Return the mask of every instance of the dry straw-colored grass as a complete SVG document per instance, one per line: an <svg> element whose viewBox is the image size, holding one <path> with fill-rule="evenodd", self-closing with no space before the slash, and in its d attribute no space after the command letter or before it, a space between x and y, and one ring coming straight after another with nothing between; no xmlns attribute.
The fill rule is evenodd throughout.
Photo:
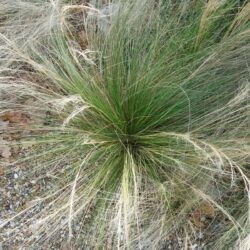
<svg viewBox="0 0 250 250"><path fill-rule="evenodd" d="M83 249L161 249L170 235L177 235L183 239L183 249L188 249L198 230L206 230L206 226L194 212L205 206L208 211L204 213L212 217L211 228L215 224L227 220L212 240L204 239L205 244L211 249L249 249L249 209L250 191L249 168L249 66L250 56L249 3L235 0L223 1L165 1L112 1L105 10L98 4L75 4L62 1L0 0L0 100L1 114L12 112L21 112L30 116L32 121L24 128L30 132L20 138L23 143L32 143L33 148L26 158L18 158L11 165L3 163L6 171L11 171L11 167L28 162L30 178L46 174L52 178L50 190L43 193L26 208L11 218L6 218L0 226L0 236L4 234L9 222L17 219L21 231L24 224L28 224L32 234L23 243L27 249L47 247L48 242L55 242L59 231L63 229L67 232L67 241L72 248L79 246ZM24 129L17 126L12 128L11 133ZM81 221L81 230L76 230L75 225ZM49 117L49 122L43 121L46 113Z"/></svg>

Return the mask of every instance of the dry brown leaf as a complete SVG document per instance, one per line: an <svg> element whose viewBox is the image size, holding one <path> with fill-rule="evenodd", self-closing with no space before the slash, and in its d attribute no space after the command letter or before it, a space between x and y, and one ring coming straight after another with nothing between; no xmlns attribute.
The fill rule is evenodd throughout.
<svg viewBox="0 0 250 250"><path fill-rule="evenodd" d="M21 125L26 125L28 123L29 119L28 115L25 114L21 112L10 111L5 113L0 117L3 121L6 121L10 123L15 123Z"/></svg>
<svg viewBox="0 0 250 250"><path fill-rule="evenodd" d="M206 218L210 218L210 219L214 218L215 214L215 210L213 206L208 202L205 202L201 204L196 210L192 212L191 217L191 221L195 226L199 228L205 228L207 223L204 221L203 220L204 216Z"/></svg>

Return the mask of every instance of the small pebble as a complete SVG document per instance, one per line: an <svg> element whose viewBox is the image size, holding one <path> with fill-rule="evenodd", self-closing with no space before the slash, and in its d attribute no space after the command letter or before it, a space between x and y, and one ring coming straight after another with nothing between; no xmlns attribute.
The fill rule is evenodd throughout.
<svg viewBox="0 0 250 250"><path fill-rule="evenodd" d="M192 245L191 245L190 249L191 247L191 250L196 250L198 247L198 245L196 244Z"/></svg>

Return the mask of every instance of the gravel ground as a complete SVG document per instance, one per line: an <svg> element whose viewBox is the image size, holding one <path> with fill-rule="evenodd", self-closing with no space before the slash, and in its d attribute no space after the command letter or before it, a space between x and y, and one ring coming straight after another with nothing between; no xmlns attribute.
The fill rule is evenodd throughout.
<svg viewBox="0 0 250 250"><path fill-rule="evenodd" d="M17 213L31 206L32 204L32 200L37 199L45 192L51 188L51 179L47 177L34 179L34 175L31 179L29 168L30 166L24 164L18 167L11 166L8 171L1 165L0 180L0 190L1 194L0 199L0 224ZM24 246L24 240L31 236L33 228L32 229L33 221L29 219L36 213L38 213L43 207L43 205L38 203L32 211L25 214L25 217L18 218L6 224L0 234L0 250L31 249L60 249L64 250L71 249L87 249L80 247L72 247L67 244L67 234L66 230L61 230L54 238L50 245L38 246L34 247ZM182 249L184 243L182 239L176 236L168 238L164 246L161 250L174 249ZM26 156L28 148L16 147L11 149L11 156L4 161L12 162L16 156ZM196 239L196 242L189 249L196 250L203 249L201 241L202 233L200 239ZM78 231L81 227L81 219L75 225L75 230Z"/></svg>
<svg viewBox="0 0 250 250"><path fill-rule="evenodd" d="M50 189L50 178L44 178L37 181L29 178L28 167L15 168L15 171L0 175L0 188L1 192L0 203L1 210L0 211L0 223L24 209L32 205L31 200L37 198L45 191ZM60 249L64 250L69 249L87 249L85 248L68 246L67 242L67 234L66 230L61 230L57 236L53 237L53 241L50 245L38 246L34 248L24 246L23 243L26 238L31 236L32 232L32 223L29 219L33 214L38 212L42 209L42 205L38 205L33 212L29 212L25 220L21 220L17 219L10 222L5 226L3 232L0 233L0 250L29 249ZM184 249L185 242L182 238L173 235L167 239L164 245L160 250L176 249ZM189 250L200 250L205 249L203 241L204 233L200 229L195 232L196 238L192 239L193 244L189 246ZM76 223L75 228L77 230L82 227L79 219L79 223ZM13 234L15 239L13 242Z"/></svg>

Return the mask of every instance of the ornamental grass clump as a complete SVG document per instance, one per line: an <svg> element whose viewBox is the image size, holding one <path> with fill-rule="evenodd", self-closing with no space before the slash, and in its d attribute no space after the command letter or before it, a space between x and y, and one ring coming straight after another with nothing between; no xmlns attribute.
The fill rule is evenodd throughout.
<svg viewBox="0 0 250 250"><path fill-rule="evenodd" d="M179 248L188 249L198 231L215 231L215 235L204 239L204 244L211 249L249 249L249 202L250 190L248 157L249 151L249 71L250 57L249 2L236 0L222 1L212 0L158 1L138 0L112 1L103 7L100 3L74 4L63 1L21 1L12 9L14 1L0 0L1 11L0 28L0 73L1 115L10 112L21 112L31 119L25 126L10 127L11 134L26 130L20 137L20 142L33 145L28 154L5 166L10 172L13 165L28 164L29 179L50 176L50 188L42 193L32 204L12 217L4 220L0 226L2 233L11 220L20 220L20 231L26 223L31 229L30 236L25 239L23 245L29 248L45 246L49 242L56 241L58 232L65 231L65 239L70 245L84 249L162 249L168 237L178 235L183 241ZM200 218L202 214L210 218L209 225Z"/></svg>

